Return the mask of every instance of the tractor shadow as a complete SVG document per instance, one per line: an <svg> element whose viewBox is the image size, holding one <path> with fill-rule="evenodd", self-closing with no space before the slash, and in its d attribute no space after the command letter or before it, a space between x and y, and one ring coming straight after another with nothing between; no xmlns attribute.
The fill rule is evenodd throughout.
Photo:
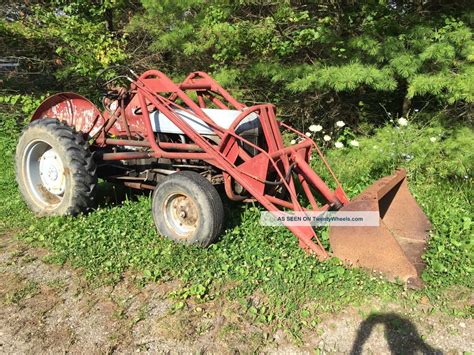
<svg viewBox="0 0 474 355"><path fill-rule="evenodd" d="M151 196L153 191L149 190L143 190L133 189L125 186L121 184L116 184L104 181L99 182L97 187L96 202L96 208L112 208L120 205L125 201L137 201L140 196Z"/></svg>
<svg viewBox="0 0 474 355"><path fill-rule="evenodd" d="M243 213L242 206L245 204L238 202L232 201L224 197L222 200L224 208L224 229L233 229L233 228L241 225L243 221Z"/></svg>
<svg viewBox="0 0 474 355"><path fill-rule="evenodd" d="M409 320L394 313L383 313L379 314L372 314L360 324L357 335L352 347L350 355L358 355L363 353L363 346L370 336L374 327L379 324L384 324L384 335L390 350L391 354L443 354L441 350L432 347L423 340L419 334L415 325Z"/></svg>
<svg viewBox="0 0 474 355"><path fill-rule="evenodd" d="M230 200L227 196L223 185L214 185L221 198L224 210L224 221L221 233L219 234L214 243L219 243L224 235L224 231L233 229L236 227L241 225L243 220L242 217L242 209L243 203Z"/></svg>

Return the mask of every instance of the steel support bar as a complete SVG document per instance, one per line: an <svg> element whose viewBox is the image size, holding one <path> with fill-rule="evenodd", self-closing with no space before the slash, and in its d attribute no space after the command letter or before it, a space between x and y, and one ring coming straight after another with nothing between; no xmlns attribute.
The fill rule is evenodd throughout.
<svg viewBox="0 0 474 355"><path fill-rule="evenodd" d="M333 191L331 191L321 178L314 172L304 159L298 155L295 155L295 161L297 164L298 169L300 169L304 176L306 180L310 182L323 196L330 204L340 204L340 202L335 195Z"/></svg>
<svg viewBox="0 0 474 355"><path fill-rule="evenodd" d="M97 140L98 144L104 143L108 145L132 146L143 147L151 147L150 143L146 140L136 140L118 139L114 139L108 138L104 140ZM204 152L198 145L194 144L179 143L165 142L157 142L158 146L163 149L168 149L184 151L197 152Z"/></svg>

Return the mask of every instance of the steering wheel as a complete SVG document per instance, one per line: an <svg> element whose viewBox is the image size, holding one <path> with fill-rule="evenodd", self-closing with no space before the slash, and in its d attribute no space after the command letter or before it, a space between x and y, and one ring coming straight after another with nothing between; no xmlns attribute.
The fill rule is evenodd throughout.
<svg viewBox="0 0 474 355"><path fill-rule="evenodd" d="M113 65L115 66L110 66L99 71L96 77L95 81L95 85L102 93L106 97L112 99L117 99L121 96L119 90L115 89L111 89L110 86L113 83L124 86L128 86L128 82L133 82L138 76L132 69L124 65ZM110 77L114 74L119 71L123 73L121 74Z"/></svg>

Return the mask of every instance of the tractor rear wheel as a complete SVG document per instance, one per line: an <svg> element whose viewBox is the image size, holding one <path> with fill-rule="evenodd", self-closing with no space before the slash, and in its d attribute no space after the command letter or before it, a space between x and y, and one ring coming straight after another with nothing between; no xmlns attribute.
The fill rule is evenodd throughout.
<svg viewBox="0 0 474 355"><path fill-rule="evenodd" d="M224 218L224 212L221 198L212 184L200 174L188 171L171 174L157 186L153 195L152 206L153 218L158 231L162 235L167 237L174 241L206 247L214 241L221 231Z"/></svg>
<svg viewBox="0 0 474 355"><path fill-rule="evenodd" d="M39 215L75 215L88 210L93 204L95 188L97 183L96 166L89 148L88 143L84 140L83 135L65 124L55 119L41 119L31 122L23 132L18 143L16 153L16 179L21 193L25 201L32 211Z"/></svg>

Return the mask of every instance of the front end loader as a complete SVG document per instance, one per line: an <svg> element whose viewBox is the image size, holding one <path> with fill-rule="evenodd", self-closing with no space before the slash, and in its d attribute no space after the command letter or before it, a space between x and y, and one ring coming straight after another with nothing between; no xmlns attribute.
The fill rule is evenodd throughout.
<svg viewBox="0 0 474 355"><path fill-rule="evenodd" d="M77 94L66 92L49 97L39 106L19 140L16 158L17 179L21 193L31 209L39 215L73 215L86 211L94 205L94 194L98 178L134 188L154 190L152 202L153 218L159 233L175 241L206 246L213 242L220 233L224 219L222 201L214 186L221 184L229 200L246 202L257 201L269 212L292 211L302 213L332 211L369 211L379 213L379 226L329 226L330 252L324 248L311 223L294 224L283 222L298 239L301 247L322 260L334 255L349 265L364 267L382 273L392 280L398 279L413 286L421 285L420 274L424 265L421 257L425 248L430 223L408 190L405 171L399 170L392 175L381 179L350 201L316 143L308 137L277 119L273 104L262 104L248 107L234 98L205 72L193 72L182 83L174 83L161 71L151 70L139 75L128 69L125 73L104 83L108 90L104 95L102 111L87 99ZM320 160L334 180L334 190L311 168L309 161L313 154ZM299 144L284 146L282 133L286 130L299 137ZM129 81L128 88L114 86L121 78Z"/></svg>

